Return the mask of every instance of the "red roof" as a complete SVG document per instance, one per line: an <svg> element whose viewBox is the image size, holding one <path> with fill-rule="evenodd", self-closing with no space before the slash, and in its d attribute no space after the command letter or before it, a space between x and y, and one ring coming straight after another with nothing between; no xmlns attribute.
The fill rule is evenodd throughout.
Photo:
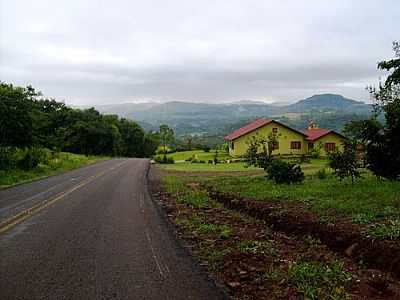
<svg viewBox="0 0 400 300"><path fill-rule="evenodd" d="M223 139L230 141L235 139L239 137L255 130L268 124L272 122L274 120L266 119L259 119L255 121L244 126L236 130L232 133L224 137L226 138Z"/></svg>
<svg viewBox="0 0 400 300"><path fill-rule="evenodd" d="M314 141L330 133L336 133L333 131L328 129L316 128L311 128L313 129L308 129L304 132L307 136L307 140Z"/></svg>

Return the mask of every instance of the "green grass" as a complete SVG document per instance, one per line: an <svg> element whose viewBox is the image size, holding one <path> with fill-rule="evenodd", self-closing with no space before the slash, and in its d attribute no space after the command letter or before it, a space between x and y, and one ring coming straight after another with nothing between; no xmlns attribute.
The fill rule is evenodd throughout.
<svg viewBox="0 0 400 300"><path fill-rule="evenodd" d="M208 160L213 160L215 156L215 150L210 150L210 152L206 152L203 150L193 150L191 151L186 151L178 152L167 154L168 157L172 157L175 161L184 161L189 158L194 157L198 159L199 160L203 160L208 163ZM228 154L225 152L219 149L218 154L218 160L225 160L230 158Z"/></svg>
<svg viewBox="0 0 400 300"><path fill-rule="evenodd" d="M267 241L245 240L247 241L241 241L239 245L239 249L241 252L255 254L271 255L275 255L276 251L273 246L271 242Z"/></svg>
<svg viewBox="0 0 400 300"><path fill-rule="evenodd" d="M249 166L244 162L222 163L216 165L207 163L197 163L183 162L179 162L174 164L166 164L160 165L161 168L166 170L188 172L213 172L248 171L254 171L258 170L263 173L263 169ZM305 175L309 175L314 174L323 169L327 170L328 174L332 172L328 168L326 160L318 159L314 159L309 163L303 163L301 166L303 171ZM167 156L173 157L175 161L182 160L183 157L189 157L195 153L199 153L199 160L203 160L207 162L209 161L203 158L213 153L206 153L201 150L196 150L194 151L179 152L171 154ZM225 160L229 157L225 156Z"/></svg>
<svg viewBox="0 0 400 300"><path fill-rule="evenodd" d="M400 219L396 219L392 220L388 220L387 224L381 224L373 225L367 232L368 235L374 238L381 239L397 240L400 239Z"/></svg>
<svg viewBox="0 0 400 300"><path fill-rule="evenodd" d="M106 157L88 156L62 152L54 158L50 160L47 164L39 164L39 166L31 170L27 171L16 169L5 171L0 171L0 189L12 186L18 184L27 182L57 174L91 164L98 161L107 159Z"/></svg>
<svg viewBox="0 0 400 300"><path fill-rule="evenodd" d="M264 171L262 169L253 167L248 167L245 163L241 162L229 163L222 163L217 165L205 163L194 163L184 162L186 163L167 164L159 165L162 169L167 170L173 171L190 172L219 172L242 171L252 171L259 170L260 172Z"/></svg>
<svg viewBox="0 0 400 300"><path fill-rule="evenodd" d="M345 291L345 285L347 281L351 279L351 275L344 270L343 264L337 262L327 265L316 262L311 262L303 261L293 264L289 269L289 277L291 281L296 287L296 289L304 295L308 299L348 299L349 295Z"/></svg>
<svg viewBox="0 0 400 300"><path fill-rule="evenodd" d="M212 177L200 179L203 183L223 192L240 194L239 195L265 201L273 200L290 201L300 201L309 204L312 210L322 215L332 212L346 216L350 216L359 221L366 223L382 217L386 218L396 216L400 214L400 182L379 181L374 177L370 175L365 175L364 178L357 180L353 187L349 181L341 182L331 175L326 179L321 180L312 176L307 176L304 184L286 185L279 185L267 180L262 176L252 177L243 176L227 177Z"/></svg>

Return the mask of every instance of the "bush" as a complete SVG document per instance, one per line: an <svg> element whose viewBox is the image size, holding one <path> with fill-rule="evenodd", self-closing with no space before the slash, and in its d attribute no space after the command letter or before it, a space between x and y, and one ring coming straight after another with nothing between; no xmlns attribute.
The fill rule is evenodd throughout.
<svg viewBox="0 0 400 300"><path fill-rule="evenodd" d="M23 170L30 170L35 168L41 163L45 164L48 163L49 157L49 153L47 153L45 149L37 147L32 147L23 151L23 155L21 159L17 163L19 168Z"/></svg>
<svg viewBox="0 0 400 300"><path fill-rule="evenodd" d="M283 161L284 160L274 159L268 166L266 170L267 174L267 178L274 181L279 184L284 184L299 183L304 181L304 174L300 166L295 164Z"/></svg>
<svg viewBox="0 0 400 300"><path fill-rule="evenodd" d="M317 178L322 180L327 178L327 173L325 169L320 169L322 170L318 170L316 174Z"/></svg>
<svg viewBox="0 0 400 300"><path fill-rule="evenodd" d="M209 153L211 149L210 147L206 146L203 147L204 152Z"/></svg>
<svg viewBox="0 0 400 300"><path fill-rule="evenodd" d="M361 177L360 173L358 170L358 165L356 153L356 143L346 143L343 151L336 150L328 153L329 162L329 166L334 170L334 174L341 180L347 177L351 177L352 183L353 183L355 178Z"/></svg>
<svg viewBox="0 0 400 300"><path fill-rule="evenodd" d="M12 147L0 147L0 170L7 170L15 168L17 163L16 155L17 149Z"/></svg>
<svg viewBox="0 0 400 300"><path fill-rule="evenodd" d="M161 157L159 156L154 157L154 161L157 163L164 164L174 164L175 162L173 158L172 157L168 157L165 155Z"/></svg>

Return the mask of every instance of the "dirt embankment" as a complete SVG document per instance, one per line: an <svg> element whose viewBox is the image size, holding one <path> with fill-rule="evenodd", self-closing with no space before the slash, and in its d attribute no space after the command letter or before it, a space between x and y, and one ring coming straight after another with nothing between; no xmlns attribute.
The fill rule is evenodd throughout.
<svg viewBox="0 0 400 300"><path fill-rule="evenodd" d="M265 221L275 229L283 232L304 235L311 235L317 237L326 245L331 249L338 251L352 258L356 261L364 263L370 267L380 269L386 272L390 272L400 280L400 242L376 240L366 237L363 233L361 227L348 222L338 220L334 224L321 222L320 218L313 214L302 205L291 203L282 204L281 202L263 202L251 199L247 199L209 189L208 192L210 197L214 200L221 203L227 208L242 212L261 220Z"/></svg>

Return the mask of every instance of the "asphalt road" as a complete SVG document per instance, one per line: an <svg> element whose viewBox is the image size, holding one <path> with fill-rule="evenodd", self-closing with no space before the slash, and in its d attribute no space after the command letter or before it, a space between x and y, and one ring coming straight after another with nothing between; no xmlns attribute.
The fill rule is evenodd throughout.
<svg viewBox="0 0 400 300"><path fill-rule="evenodd" d="M39 181L0 191L0 299L223 299L223 295L197 268L184 250L179 247L159 213L148 192L146 173L150 163L143 159L121 160L103 162L87 167Z"/></svg>

